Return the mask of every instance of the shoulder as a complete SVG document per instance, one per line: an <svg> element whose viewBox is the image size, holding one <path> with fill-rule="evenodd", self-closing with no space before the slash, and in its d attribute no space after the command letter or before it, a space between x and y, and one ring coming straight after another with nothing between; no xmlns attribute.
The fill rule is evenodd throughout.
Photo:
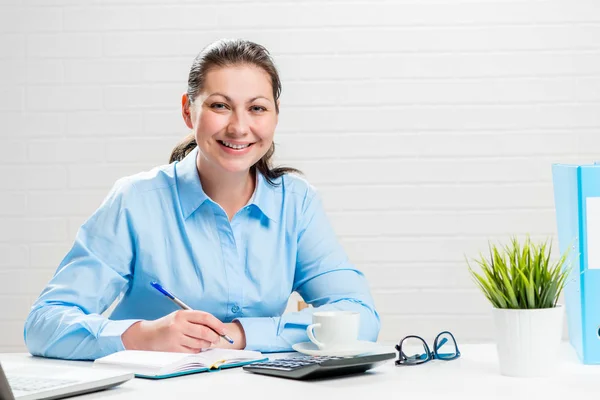
<svg viewBox="0 0 600 400"><path fill-rule="evenodd" d="M293 202L296 209L305 210L319 194L317 188L308 181L305 177L291 173L286 173L281 178L281 190L285 201L289 202Z"/></svg>
<svg viewBox="0 0 600 400"><path fill-rule="evenodd" d="M127 205L140 199L157 195L162 192L172 190L175 184L174 164L167 164L152 168L152 169L121 177L115 181L105 201L111 200L119 202L121 206Z"/></svg>
<svg viewBox="0 0 600 400"><path fill-rule="evenodd" d="M281 184L282 191L290 195L299 196L314 196L317 192L316 187L311 184L305 177L294 173L286 173L279 178L279 182L277 182Z"/></svg>

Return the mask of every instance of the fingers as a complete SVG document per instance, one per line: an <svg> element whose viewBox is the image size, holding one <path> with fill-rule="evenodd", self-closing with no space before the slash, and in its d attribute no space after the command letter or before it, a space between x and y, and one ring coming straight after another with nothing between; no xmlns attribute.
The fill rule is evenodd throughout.
<svg viewBox="0 0 600 400"><path fill-rule="evenodd" d="M217 343L220 341L220 337L215 331L210 328L206 326L193 323L187 323L184 327L183 333L188 336L197 339L202 340L208 343L209 346L212 343Z"/></svg>
<svg viewBox="0 0 600 400"><path fill-rule="evenodd" d="M168 350L170 351L183 353L187 353L196 354L201 352L203 350L201 349L192 348L185 346L181 345L176 348L172 350Z"/></svg>
<svg viewBox="0 0 600 400"><path fill-rule="evenodd" d="M211 314L202 311L192 310L180 310L182 311L177 311L182 313L188 321L195 324L207 326L213 330L218 334L225 334L225 324Z"/></svg>
<svg viewBox="0 0 600 400"><path fill-rule="evenodd" d="M210 341L189 336L184 334L180 339L179 342L180 345L195 352L199 352L203 349L209 348L212 344Z"/></svg>

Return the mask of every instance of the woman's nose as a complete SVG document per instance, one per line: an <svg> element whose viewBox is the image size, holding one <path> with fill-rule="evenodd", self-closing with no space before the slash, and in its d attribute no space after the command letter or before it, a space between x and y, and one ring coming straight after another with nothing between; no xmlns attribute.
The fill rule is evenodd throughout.
<svg viewBox="0 0 600 400"><path fill-rule="evenodd" d="M232 112L230 120L227 129L227 133L237 136L241 136L245 135L249 133L249 122L244 114L237 112Z"/></svg>

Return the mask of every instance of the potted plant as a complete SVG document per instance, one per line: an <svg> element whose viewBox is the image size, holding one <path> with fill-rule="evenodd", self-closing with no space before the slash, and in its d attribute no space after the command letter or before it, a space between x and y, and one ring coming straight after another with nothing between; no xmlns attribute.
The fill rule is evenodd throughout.
<svg viewBox="0 0 600 400"><path fill-rule="evenodd" d="M552 242L534 243L528 236L520 242L516 237L512 237L508 245L502 246L489 243L489 255L486 259L482 254L475 261L480 268L480 272L475 271L467 259L470 273L476 283L493 306L493 315L499 364L501 374L509 376L542 376L550 374L556 365L556 359L562 337L564 307L557 302L566 282L569 272L566 263L568 256L566 252L556 261L551 261Z"/></svg>

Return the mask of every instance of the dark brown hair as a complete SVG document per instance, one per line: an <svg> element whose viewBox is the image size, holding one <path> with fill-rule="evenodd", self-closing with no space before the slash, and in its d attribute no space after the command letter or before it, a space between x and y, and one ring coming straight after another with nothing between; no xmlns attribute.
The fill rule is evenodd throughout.
<svg viewBox="0 0 600 400"><path fill-rule="evenodd" d="M282 88L278 73L273 61L267 49L260 45L246 40L236 39L223 39L209 45L200 52L194 60L189 74L187 91L188 101L192 102L202 90L207 74L211 69L239 65L253 65L262 69L270 76L275 104L275 111L279 113L277 102L280 96ZM273 167L271 161L275 148L274 142L265 155L255 164L251 167L251 171L256 169L263 174L269 183L273 185L275 179L287 173L292 172L301 173L297 169L286 167ZM185 138L172 150L169 162L179 161L197 146L194 135L190 134Z"/></svg>

